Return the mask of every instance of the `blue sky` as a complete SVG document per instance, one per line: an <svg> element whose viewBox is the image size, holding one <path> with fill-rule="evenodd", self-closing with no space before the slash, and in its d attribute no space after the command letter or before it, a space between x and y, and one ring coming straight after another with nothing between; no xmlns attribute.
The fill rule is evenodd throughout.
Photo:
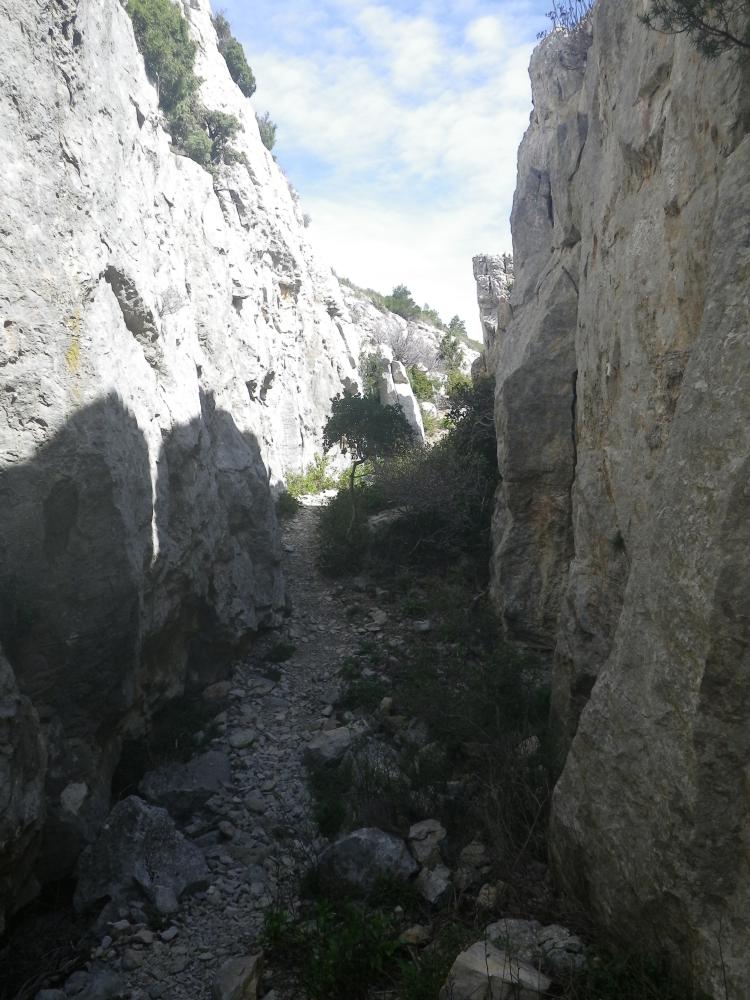
<svg viewBox="0 0 750 1000"><path fill-rule="evenodd" d="M515 180L516 154L531 108L527 67L537 32L545 26L545 0L426 0L422 2L347 0L214 0L216 7L224 9L247 54L259 86L252 102L259 113L268 110L279 127L275 154L302 198L303 209L313 217L309 236L337 273L386 293L397 283L407 284L417 301L437 307L445 319L458 312L476 337L479 330L471 263L473 253L510 251L509 218Z"/></svg>

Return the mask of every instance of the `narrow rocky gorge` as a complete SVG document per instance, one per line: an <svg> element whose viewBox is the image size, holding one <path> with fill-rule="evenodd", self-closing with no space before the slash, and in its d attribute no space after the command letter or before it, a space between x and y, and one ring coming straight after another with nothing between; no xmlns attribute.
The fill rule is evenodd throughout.
<svg viewBox="0 0 750 1000"><path fill-rule="evenodd" d="M687 39L647 29L642 0L599 0L575 30L555 30L536 47L530 67L534 107L519 154L511 255L474 257L484 354L462 345L460 363L493 398L497 454L491 552L457 556L428 582L394 558L391 578L320 575L318 497L282 521L276 501L291 473L302 474L321 454L332 397L362 389L368 374L380 403L400 406L421 445L431 404L420 403L393 343L415 341L427 377L445 331L386 311L315 257L296 193L261 140L255 116L220 55L210 0L179 2L195 46L201 101L240 122L233 156L207 170L175 150L127 13L120 0L0 0L0 202L0 891L2 1000L257 1000L300 1000L299 971L268 931L275 918L298 950L315 912L299 904L311 870L331 890L386 874L404 894L375 909L414 968L445 931L447 910L463 920L438 990L441 999L560 996L602 940L622 942L714 1000L744 1000L750 983L748 742L750 370L750 62L736 49L707 61ZM510 736L500 769L523 772L534 806L518 847L498 819L495 844L471 811L480 797L481 741L463 729L438 748L418 712L401 716L396 683L407 668L461 696L481 659L478 623L529 689L519 715L552 702L549 727ZM417 551L398 529L408 501L365 518L371 549ZM437 600L454 571L471 580L459 635L432 635L457 609ZM337 840L315 781L328 782L359 828ZM28 945L51 911L59 924L52 961ZM436 495L450 476L439 466L419 489ZM354 672L366 706L340 700ZM359 813L346 798L361 785L372 798ZM447 835L438 806L468 829ZM503 632L481 617L488 593ZM409 803L384 802L383 781ZM337 474L347 463L334 448L328 458Z"/></svg>

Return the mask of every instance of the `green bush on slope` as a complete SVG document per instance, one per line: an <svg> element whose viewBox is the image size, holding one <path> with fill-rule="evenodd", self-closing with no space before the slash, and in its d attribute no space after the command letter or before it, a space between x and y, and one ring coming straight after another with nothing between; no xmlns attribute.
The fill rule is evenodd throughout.
<svg viewBox="0 0 750 1000"><path fill-rule="evenodd" d="M230 24L226 17L223 13L219 13L212 19L217 34L219 50L224 58L232 79L246 97L251 97L256 89L256 82L251 68L248 62L242 45L232 33Z"/></svg>
<svg viewBox="0 0 750 1000"><path fill-rule="evenodd" d="M171 112L181 103L192 97L198 89L200 82L194 72L196 45L190 37L188 25L179 8L169 0L128 0L126 9L132 21L137 42L143 56L148 75L157 85L160 107L167 113Z"/></svg>
<svg viewBox="0 0 750 1000"><path fill-rule="evenodd" d="M205 108L196 95L201 83L194 70L196 45L190 37L188 24L177 5L168 0L128 0L126 9L132 21L137 44L144 58L147 73L157 87L160 108L164 111L175 151L187 156L207 169L230 158L231 150L229 144L240 129L240 122L235 116Z"/></svg>

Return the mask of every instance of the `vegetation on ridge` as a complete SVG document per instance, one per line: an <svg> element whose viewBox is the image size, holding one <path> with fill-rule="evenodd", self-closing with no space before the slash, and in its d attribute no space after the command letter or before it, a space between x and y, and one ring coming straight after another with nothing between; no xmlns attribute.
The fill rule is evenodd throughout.
<svg viewBox="0 0 750 1000"><path fill-rule="evenodd" d="M595 0L552 0L552 8L546 15L552 23L553 29L568 32L574 31L589 15L594 5ZM538 37L545 37L548 32L542 31Z"/></svg>
<svg viewBox="0 0 750 1000"><path fill-rule="evenodd" d="M169 0L128 0L126 8L132 22L137 43L143 56L147 73L157 87L160 108L164 112L175 151L187 156L208 170L222 162L228 162L237 156L229 146L242 125L235 116L206 108L197 96L201 81L194 71L196 45L190 36L188 24L179 7Z"/></svg>
<svg viewBox="0 0 750 1000"><path fill-rule="evenodd" d="M251 68L248 63L244 50L241 44L231 31L231 25L223 12L219 12L213 18L213 24L217 35L219 51L223 56L232 79L244 95L249 98L253 95L256 89L256 82Z"/></svg>

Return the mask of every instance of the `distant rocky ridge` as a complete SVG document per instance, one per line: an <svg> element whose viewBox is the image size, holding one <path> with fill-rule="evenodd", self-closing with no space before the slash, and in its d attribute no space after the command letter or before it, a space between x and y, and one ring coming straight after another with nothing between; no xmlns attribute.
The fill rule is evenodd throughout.
<svg viewBox="0 0 750 1000"><path fill-rule="evenodd" d="M474 261L488 355L497 381L496 414L501 481L494 524L493 591L508 635L554 653L553 712L564 769L554 795L551 848L560 883L605 927L638 947L664 949L713 996L745 996L750 976L746 931L750 897L747 851L750 823L746 778L750 755L748 548L750 541L750 347L748 301L750 258L750 66L736 51L706 62L686 40L648 31L638 20L636 0L598 0L589 23L574 33L555 32L538 46L530 65L535 109L521 148L512 220L515 275L509 298L500 257Z"/></svg>

